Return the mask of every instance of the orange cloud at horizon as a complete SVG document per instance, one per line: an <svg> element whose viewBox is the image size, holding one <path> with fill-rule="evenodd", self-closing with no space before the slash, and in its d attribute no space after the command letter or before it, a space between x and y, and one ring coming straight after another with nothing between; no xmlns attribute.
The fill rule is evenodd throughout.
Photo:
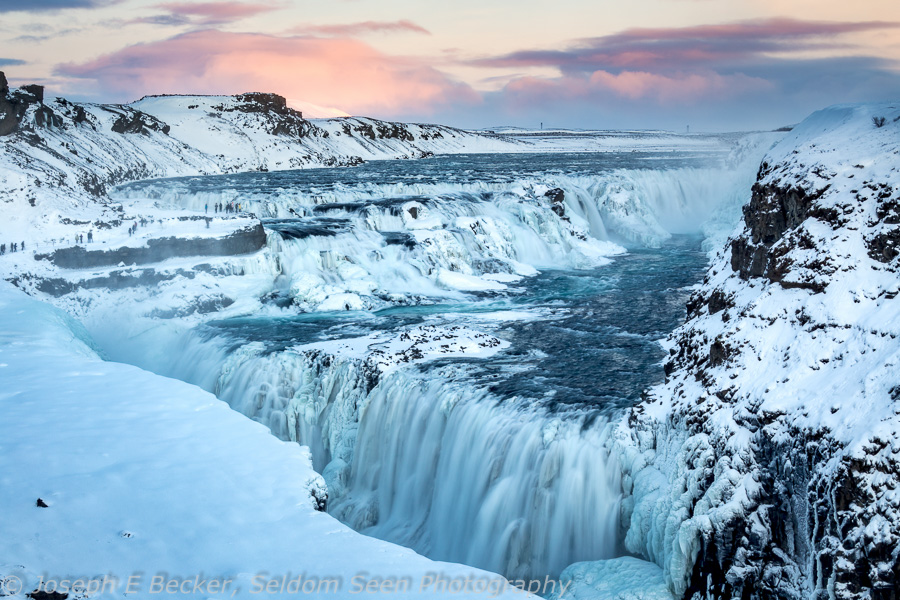
<svg viewBox="0 0 900 600"><path fill-rule="evenodd" d="M161 41L134 45L83 64L63 64L56 69L59 75L96 81L99 87L124 99L133 99L147 94L170 93L231 94L253 91L273 92L322 106L336 107L354 114L431 114L449 105L470 105L480 102L480 96L467 85L456 81L419 60L385 55L363 42L348 38L282 37L260 34L204 30L181 35Z"/></svg>

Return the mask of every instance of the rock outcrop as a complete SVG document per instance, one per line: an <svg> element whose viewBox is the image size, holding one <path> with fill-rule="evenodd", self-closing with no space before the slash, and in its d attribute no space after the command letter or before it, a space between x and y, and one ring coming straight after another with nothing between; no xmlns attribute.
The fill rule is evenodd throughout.
<svg viewBox="0 0 900 600"><path fill-rule="evenodd" d="M10 135L24 126L27 130L36 127L59 127L62 122L61 118L50 108L44 105L44 87L39 85L27 85L11 92L4 73L0 71L0 136Z"/></svg>

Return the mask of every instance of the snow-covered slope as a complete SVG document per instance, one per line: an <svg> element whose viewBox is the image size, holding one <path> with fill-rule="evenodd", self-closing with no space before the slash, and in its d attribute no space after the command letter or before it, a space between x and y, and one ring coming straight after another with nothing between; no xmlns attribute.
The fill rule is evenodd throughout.
<svg viewBox="0 0 900 600"><path fill-rule="evenodd" d="M386 122L367 118L303 119L300 113L286 106L284 99L274 94L253 93L236 96L150 96L128 105L171 125L169 135L214 158L222 172L295 169L310 166L330 166L376 159L411 158L441 153L504 151L519 146L514 140L468 132L445 126Z"/></svg>
<svg viewBox="0 0 900 600"><path fill-rule="evenodd" d="M627 549L660 565L675 597L752 598L896 598L900 587L900 238L900 104L836 106L811 115L765 157L741 226L713 263L707 277L690 301L688 321L668 339L667 383L654 389L622 425L618 446L625 472Z"/></svg>
<svg viewBox="0 0 900 600"><path fill-rule="evenodd" d="M357 534L321 511L326 499L322 478L312 469L308 448L275 439L265 427L249 420L201 389L126 365L100 360L85 330L65 314L0 282L0 407L6 427L0 442L0 595L20 599L33 590L56 591L74 597L122 598L132 582L130 597L153 595L154 576L177 582L167 595L214 597L295 597L299 594L357 598L369 581L409 578L408 588L393 588L391 597L441 597L436 578L468 583L468 597L521 596L500 577L464 566L429 561L410 550ZM62 589L81 578L82 590ZM282 587L282 577L300 582ZM483 594L473 593L479 580Z"/></svg>

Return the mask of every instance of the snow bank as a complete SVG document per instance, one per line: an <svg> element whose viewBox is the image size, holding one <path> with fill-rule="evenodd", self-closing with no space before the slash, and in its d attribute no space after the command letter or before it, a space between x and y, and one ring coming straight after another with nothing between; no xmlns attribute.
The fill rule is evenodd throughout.
<svg viewBox="0 0 900 600"><path fill-rule="evenodd" d="M193 386L97 358L83 329L60 311L31 299L4 283L0 285L0 375L4 383L0 403L7 427L0 444L0 466L4 491L0 504L0 574L5 590L18 598L50 578L119 578L119 582L91 597L124 598L129 576L142 575L136 590L148 595L153 576L191 580L177 594L192 595L195 575L202 580L231 580L212 591L208 584L200 590L207 597L247 597L271 580L277 580L267 597L294 597L289 588L278 587L283 576L317 586L325 579L336 580L334 597L355 597L354 578L411 578L410 590L399 597L440 596L433 588L418 593L428 574L504 582L495 576L463 566L432 562L409 550L357 534L317 509L326 500L323 479L313 471L308 448L277 440L263 427L246 419L210 394Z"/></svg>

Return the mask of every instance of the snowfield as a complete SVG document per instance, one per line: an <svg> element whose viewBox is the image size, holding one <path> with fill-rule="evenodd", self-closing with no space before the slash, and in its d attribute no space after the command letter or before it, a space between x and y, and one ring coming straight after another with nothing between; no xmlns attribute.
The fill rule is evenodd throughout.
<svg viewBox="0 0 900 600"><path fill-rule="evenodd" d="M280 580L302 577L300 591L314 589L329 597L359 597L361 586L378 579L410 577L409 591L395 597L443 597L427 578L454 580L484 581L493 587L470 597L525 597L499 576L463 566L429 561L409 550L356 533L317 509L327 499L323 480L312 468L308 448L275 439L266 428L245 418L200 388L99 358L83 328L69 317L2 282L0 286L0 408L7 426L0 442L0 477L3 493L0 503L0 581L4 597L22 598L51 579L110 581L102 593L74 590L74 597L117 598L151 595L153 578L164 574L166 583L174 580L177 595L205 597L297 597ZM196 577L209 582L196 592ZM125 594L132 575L132 591Z"/></svg>

